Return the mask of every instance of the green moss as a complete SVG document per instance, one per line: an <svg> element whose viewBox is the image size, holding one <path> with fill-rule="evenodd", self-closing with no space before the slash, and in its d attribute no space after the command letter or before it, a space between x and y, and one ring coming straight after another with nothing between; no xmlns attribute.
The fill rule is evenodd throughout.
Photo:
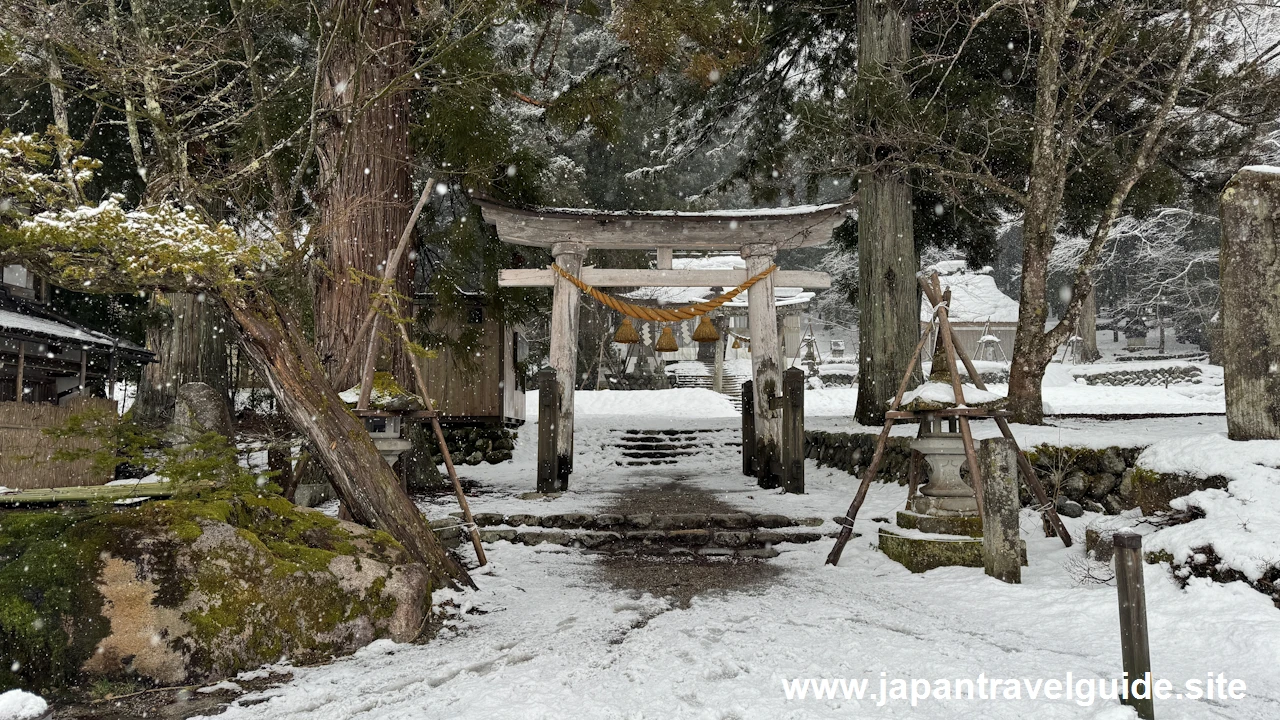
<svg viewBox="0 0 1280 720"><path fill-rule="evenodd" d="M396 602L383 595L387 578L377 578L363 594L347 592L329 574L330 562L341 555L374 558L392 567L407 560L404 551L387 533L349 529L332 517L296 507L278 496L202 490L177 498L129 508L98 507L64 511L0 511L0 649L0 686L21 686L39 690L75 684L85 662L111 630L97 586L105 556L139 563L157 585L156 606L184 609L183 620L192 628L188 636L170 641L189 656L188 665L220 676L286 656L300 662L328 658L353 630L344 624L366 619L377 625L395 612ZM242 543L221 541L201 551L192 544L220 524L230 525Z"/></svg>
<svg viewBox="0 0 1280 720"><path fill-rule="evenodd" d="M1131 481L1136 484L1141 483L1151 484L1161 482L1161 474L1140 466L1134 466Z"/></svg>

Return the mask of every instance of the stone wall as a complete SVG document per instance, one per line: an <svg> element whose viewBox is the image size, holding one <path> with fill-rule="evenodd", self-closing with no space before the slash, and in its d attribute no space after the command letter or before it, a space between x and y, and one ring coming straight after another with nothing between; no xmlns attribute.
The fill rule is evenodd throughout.
<svg viewBox="0 0 1280 720"><path fill-rule="evenodd" d="M462 427L444 428L445 438L455 465L478 465L482 463L494 464L511 460L517 437L516 431L499 426L472 426ZM432 441L433 459L437 465L442 464L443 459L436 444Z"/></svg>
<svg viewBox="0 0 1280 720"><path fill-rule="evenodd" d="M1198 479L1179 476L1158 474L1135 465L1142 448L1113 447L1102 449L1042 445L1024 449L1048 495L1053 498L1060 514L1078 518L1085 510L1113 515L1138 506L1148 515L1169 510L1169 501L1200 489L1226 486L1223 478ZM877 435L866 433L844 433L806 430L806 458L815 460L821 466L839 469L860 478L873 454ZM907 484L910 458L909 437L891 437L876 481ZM1024 483L1019 483L1019 491L1024 506L1032 506L1033 500Z"/></svg>

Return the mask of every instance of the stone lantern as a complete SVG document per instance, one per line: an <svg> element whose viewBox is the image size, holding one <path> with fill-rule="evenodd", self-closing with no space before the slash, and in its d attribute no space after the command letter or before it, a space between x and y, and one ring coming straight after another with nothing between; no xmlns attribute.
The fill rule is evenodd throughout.
<svg viewBox="0 0 1280 720"><path fill-rule="evenodd" d="M973 490L961 477L960 473L967 460L962 437L956 430L954 417L949 420L947 430L943 431L942 419L929 415L922 422L924 429L910 447L921 453L929 471L927 483L920 489L920 494L910 499L908 509L918 514L939 517L976 517L978 513L977 501Z"/></svg>
<svg viewBox="0 0 1280 720"><path fill-rule="evenodd" d="M362 418L365 427L378 450L388 464L394 466L398 459L400 454L412 448L412 443L409 439L402 437L405 419L402 413L388 413L375 415L366 415Z"/></svg>

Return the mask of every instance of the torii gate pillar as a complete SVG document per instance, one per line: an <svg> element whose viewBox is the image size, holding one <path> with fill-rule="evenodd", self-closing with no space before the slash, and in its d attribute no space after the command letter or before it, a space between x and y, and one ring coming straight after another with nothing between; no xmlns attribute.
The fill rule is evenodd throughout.
<svg viewBox="0 0 1280 720"><path fill-rule="evenodd" d="M779 402L781 391L782 356L778 333L773 274L769 274L748 289L748 315L753 377L755 428L755 468L758 484L764 489L780 487L782 474L781 453L781 440L782 426ZM742 246L741 255L746 261L748 276L755 276L775 263L777 249L775 245L761 243Z"/></svg>
<svg viewBox="0 0 1280 720"><path fill-rule="evenodd" d="M550 365L556 372L560 390L557 444L559 490L566 490L569 476L573 469L574 426L574 393L576 386L577 347L580 291L571 283L557 273L554 279L551 322ZM567 272L575 276L580 276L586 247L581 242L556 242L551 248L554 262Z"/></svg>

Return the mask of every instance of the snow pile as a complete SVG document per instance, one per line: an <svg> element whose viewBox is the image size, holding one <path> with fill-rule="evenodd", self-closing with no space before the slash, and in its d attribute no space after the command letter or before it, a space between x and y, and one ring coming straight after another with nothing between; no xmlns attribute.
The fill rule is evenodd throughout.
<svg viewBox="0 0 1280 720"><path fill-rule="evenodd" d="M906 407L917 401L924 404L937 405L956 406L956 400L953 388L950 384L938 382L926 382L914 389L905 393L902 399L901 406ZM961 390L964 397L965 406L983 405L1002 400L1003 396L988 391L980 390L971 385L962 385Z"/></svg>
<svg viewBox="0 0 1280 720"><path fill-rule="evenodd" d="M1152 535L1145 549L1169 551L1177 564L1185 563L1199 548L1211 546L1225 565L1256 581L1271 567L1280 564L1280 440L1232 441L1220 433L1198 437L1159 441L1145 449L1137 460L1138 466L1158 473L1184 475L1202 479L1220 475L1229 481L1226 489L1205 489L1175 500L1170 504L1177 510L1196 508L1204 512L1205 518L1163 529Z"/></svg>
<svg viewBox="0 0 1280 720"><path fill-rule="evenodd" d="M26 720L42 716L48 709L46 701L40 696L18 689L13 689L0 694L0 720Z"/></svg>

